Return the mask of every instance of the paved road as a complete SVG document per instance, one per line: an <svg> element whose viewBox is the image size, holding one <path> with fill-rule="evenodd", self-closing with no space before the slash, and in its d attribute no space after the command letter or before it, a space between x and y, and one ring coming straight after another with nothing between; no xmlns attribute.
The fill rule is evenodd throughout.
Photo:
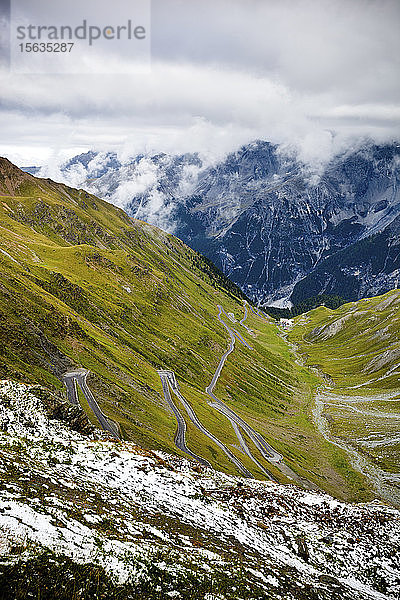
<svg viewBox="0 0 400 600"><path fill-rule="evenodd" d="M221 448L228 457L246 477L253 477L251 473L246 468L238 458L215 436L211 433L202 425L194 411L191 405L184 397L181 393L177 384L175 380L175 376L173 374L173 381L172 388L174 392L179 399L186 410L190 418L197 428L201 431L208 437L217 445Z"/></svg>
<svg viewBox="0 0 400 600"><path fill-rule="evenodd" d="M186 423L181 413L173 401L171 397L169 386L170 386L170 379L172 372L164 370L159 370L157 371L160 376L162 384L164 396L175 416L177 421L177 428L174 440L176 447L194 458L206 467L211 467L211 464L206 460L192 452L187 446L185 438L186 432Z"/></svg>
<svg viewBox="0 0 400 600"><path fill-rule="evenodd" d="M221 318L222 313L228 318L227 314L226 313L223 308L219 305L218 304L219 312L218 318L228 331L232 331L239 341L248 348L248 349L253 350L253 349L241 335L236 329L228 327ZM245 318L240 321L240 324L247 328L244 324L244 322L247 317L247 315L246 314Z"/></svg>
<svg viewBox="0 0 400 600"><path fill-rule="evenodd" d="M245 310L243 319L239 321L240 324L247 328L248 327L244 324L247 319L248 313L247 303L245 301L244 304L244 308Z"/></svg>
<svg viewBox="0 0 400 600"><path fill-rule="evenodd" d="M257 465L260 470L272 480L278 482L272 475L253 455L248 447L245 439L242 434L241 430L236 422L226 410L218 403L210 403L210 406L212 406L222 414L230 421L235 432L237 438L242 449L253 462Z"/></svg>
<svg viewBox="0 0 400 600"><path fill-rule="evenodd" d="M245 310L243 319L240 320L239 323L241 325L246 329L249 334L253 333L252 332L252 331L245 323L246 319L247 321L248 313L248 308L247 303L248 302L244 301L244 310Z"/></svg>
<svg viewBox="0 0 400 600"><path fill-rule="evenodd" d="M263 319L268 321L266 314L259 309L257 308L253 308L250 304L249 306L251 311L257 316L258 316Z"/></svg>
<svg viewBox="0 0 400 600"><path fill-rule="evenodd" d="M67 374L63 376L63 381L67 391L67 397L69 401L72 405L79 406L78 398L78 394L76 386L76 380L72 373L71 374Z"/></svg>
<svg viewBox="0 0 400 600"><path fill-rule="evenodd" d="M229 420L234 422L244 430L253 442L265 459L272 463L280 463L283 458L272 446L267 443L263 437L229 407L215 396L213 391L221 372L227 358L235 348L235 332L221 319L222 313L226 314L222 307L218 305L219 311L218 318L229 334L230 338L229 347L222 357L210 384L206 389L206 393L213 399L212 406L218 405L219 409ZM247 455L249 451L247 444L244 448L239 437L239 442ZM253 457L250 458L259 466L259 462ZM243 340L242 336L237 336L240 342ZM246 342L245 343L246 347L251 348Z"/></svg>
<svg viewBox="0 0 400 600"><path fill-rule="evenodd" d="M221 358L210 384L206 389L206 393L210 396L213 401L208 404L217 410L227 418L231 423L243 452L250 458L259 469L273 481L277 481L274 477L253 455L249 449L241 430L246 433L265 460L274 465L289 478L309 489L319 489L306 479L301 477L283 462L283 457L255 430L229 407L216 397L213 391L227 358L234 349L236 338L248 348L252 349L239 333L227 325L222 319L222 314L226 314L222 307L218 305L219 311L218 318L229 334L230 338L229 347ZM186 430L186 425L182 416L170 397L169 386L171 388L186 410L189 417L198 429L213 441L226 453L229 458L240 470L244 474L249 477L254 477L225 445L206 429L202 425L190 404L181 393L173 372L167 370L158 372L162 376L164 395L174 412L178 423L178 430L175 438L175 442L179 448L193 456L190 450L188 450L184 441L184 434ZM268 320L262 312L255 312L250 305L252 312L261 318ZM244 326L247 315L247 311L240 324ZM201 462L205 460L195 456Z"/></svg>
<svg viewBox="0 0 400 600"><path fill-rule="evenodd" d="M206 389L206 393L212 398L211 406L225 416L231 423L241 448L260 470L272 480L276 481L272 475L252 454L242 433L241 429L246 433L265 459L272 463L279 463L283 457L277 452L265 441L263 437L230 408L215 396L213 391L227 358L234 351L236 338L249 349L253 349L236 330L230 328L222 319L222 314L227 316L223 308L219 305L218 319L228 332L230 337L229 347L221 358L210 384ZM168 370L158 370L162 381L164 396L166 400L171 407L177 419L178 429L175 439L175 444L182 450L193 456L187 448L185 441L186 424L181 414L173 402L169 391L170 387L185 409L189 417L196 427L223 450L228 457L242 473L249 477L254 477L237 457L217 438L202 425L191 405L181 393L173 372ZM247 310L245 316L240 323L244 325L247 315Z"/></svg>
<svg viewBox="0 0 400 600"><path fill-rule="evenodd" d="M103 429L111 434L114 438L121 439L117 425L107 418L101 410L87 384L87 377L90 372L84 369L80 369L74 371L68 372L63 375L63 380L66 387L69 401L74 405L79 406L79 399L77 389L77 385L79 385L90 407Z"/></svg>
<svg viewBox="0 0 400 600"><path fill-rule="evenodd" d="M181 424L181 429L183 432L183 444L184 442L184 433L186 430L186 425L182 416L172 401L169 402L168 395L170 399L169 388L167 397L164 385L168 388L168 384L182 404L186 411L190 419L197 428L205 435L214 442L217 446L221 448L235 466L247 477L253 477L252 475L235 455L215 436L204 427L198 418L193 408L187 399L182 394L176 381L174 371L162 370L157 371L162 379L164 395L173 410L173 405L183 421L184 427ZM207 466L212 466L208 462L201 458L199 462L207 462ZM190 451L187 452L199 460L199 458ZM174 412L178 422L178 430L180 426L177 415L174 410ZM181 446L176 446L186 452Z"/></svg>

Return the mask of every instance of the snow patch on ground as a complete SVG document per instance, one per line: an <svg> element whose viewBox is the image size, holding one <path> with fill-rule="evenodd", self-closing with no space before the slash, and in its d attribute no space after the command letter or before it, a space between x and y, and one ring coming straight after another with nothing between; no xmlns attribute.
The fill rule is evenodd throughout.
<svg viewBox="0 0 400 600"><path fill-rule="evenodd" d="M332 584L341 588L342 599L365 598L396 599L400 588L398 542L400 535L399 511L377 502L363 505L346 504L320 493L306 492L295 487L234 477L208 469L200 469L195 463L159 452L149 452L127 442L94 439L72 431L67 425L49 417L33 387L8 381L0 381L0 467L2 475L0 494L0 558L11 561L10 547L17 542L31 549L46 548L67 555L77 562L101 564L113 579L120 582L137 581L146 574L149 564L156 560L159 567L175 573L196 568L212 576L222 569L228 576L235 577L235 566L239 555L251 589L285 595L285 586L290 578L291 585L311 585L316 592Z"/></svg>

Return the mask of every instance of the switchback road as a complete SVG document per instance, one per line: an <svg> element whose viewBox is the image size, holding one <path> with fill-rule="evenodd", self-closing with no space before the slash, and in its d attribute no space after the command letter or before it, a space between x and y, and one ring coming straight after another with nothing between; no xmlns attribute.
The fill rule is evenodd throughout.
<svg viewBox="0 0 400 600"><path fill-rule="evenodd" d="M228 348L221 358L210 384L205 391L213 401L208 404L225 416L230 422L241 447L243 451L266 476L276 481L270 472L252 454L242 433L241 429L247 434L260 453L263 458L272 463L279 464L283 457L268 444L260 434L230 408L215 396L213 391L227 358L234 351L236 339L251 351L253 349L238 331L228 326L222 319L223 314L228 318L222 306L218 306L219 311L218 318L229 334L230 340ZM165 399L173 411L177 420L178 427L175 437L175 444L183 451L193 456L192 452L187 448L185 441L186 424L179 410L173 402L169 391L170 387L185 409L190 419L197 428L223 450L228 457L242 473L249 477L253 476L237 457L214 435L205 428L198 418L192 406L180 391L174 373L168 370L159 370ZM245 304L245 316L239 323L247 329L244 323L248 313ZM200 457L195 456L198 461ZM200 459L201 463L205 459Z"/></svg>
<svg viewBox="0 0 400 600"><path fill-rule="evenodd" d="M171 376L173 376L173 372L164 370L158 370L161 380L163 389L164 397L174 414L177 421L177 429L174 440L176 447L191 456L206 467L211 467L210 463L201 457L200 457L187 448L185 437L186 431L186 423L181 413L173 401L171 397L169 386L170 386Z"/></svg>
<svg viewBox="0 0 400 600"><path fill-rule="evenodd" d="M90 372L85 369L76 369L78 370L68 372L63 375L63 381L66 388L69 401L76 406L80 406L77 385L80 387L90 408L96 417L103 430L107 431L115 438L120 439L119 429L117 425L109 419L104 414L101 410L87 384L87 377Z"/></svg>
<svg viewBox="0 0 400 600"><path fill-rule="evenodd" d="M239 339L247 348L252 349L242 337L242 336L228 326L222 319L222 313L226 315L222 307L218 306L219 311L218 318L227 331L230 337L230 342L227 350L222 356L219 364L210 384L206 389L206 393L210 396L213 401L210 405L216 408L230 420L233 426L241 446L244 451L253 461L260 468L260 463L252 455L242 435L237 435L238 427L241 427L247 434L265 459L272 463L278 463L282 461L282 456L264 440L264 438L257 432L245 421L223 402L217 398L213 391L227 358L233 351L235 347L235 337ZM242 321L248 316L246 312L245 317ZM266 471L262 466L262 471ZM269 472L266 473L271 476Z"/></svg>
<svg viewBox="0 0 400 600"><path fill-rule="evenodd" d="M190 419L197 428L220 448L243 474L248 477L253 477L252 475L235 455L214 435L207 430L201 423L191 405L181 393L177 384L174 372L165 370L159 370L158 372L162 381L164 396L174 412L178 423L178 429L175 438L175 443L180 449L194 457L202 463L207 462L206 466L211 466L208 462L201 459L188 450L185 443L185 438L186 424L180 413L170 398L169 389L165 389L169 385L184 407ZM177 435L180 446L176 443ZM180 421L179 417L181 417L183 424ZM176 412L172 406L175 406ZM181 435L178 435L180 429Z"/></svg>

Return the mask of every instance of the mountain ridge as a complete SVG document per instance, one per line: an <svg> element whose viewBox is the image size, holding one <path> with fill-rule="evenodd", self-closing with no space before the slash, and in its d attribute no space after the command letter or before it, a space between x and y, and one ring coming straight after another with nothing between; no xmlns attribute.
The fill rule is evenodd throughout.
<svg viewBox="0 0 400 600"><path fill-rule="evenodd" d="M368 141L333 158L316 178L311 170L277 146L265 141L255 141L228 155L225 159L208 167L197 154L173 155L140 155L123 165L113 153L88 153L75 157L64 166L64 174L81 169L81 184L96 194L124 207L130 214L157 224L171 231L192 247L206 255L249 296L260 304L278 304L305 298L298 288L307 290L309 281L313 281L313 296L324 293L324 283L317 278L320 263L334 256L340 260L346 247L350 250L363 239L378 235L383 249L388 253L389 247L382 234L400 213L400 147L398 143L378 145ZM391 274L398 269L396 262L391 273L382 272L378 285L350 286L350 293L343 297L353 301L363 295L376 295L390 290L398 274ZM332 273L330 291L331 295L343 295L339 272ZM359 271L363 284L367 284L367 269L371 254L366 261L360 256ZM339 269L346 269L346 257Z"/></svg>

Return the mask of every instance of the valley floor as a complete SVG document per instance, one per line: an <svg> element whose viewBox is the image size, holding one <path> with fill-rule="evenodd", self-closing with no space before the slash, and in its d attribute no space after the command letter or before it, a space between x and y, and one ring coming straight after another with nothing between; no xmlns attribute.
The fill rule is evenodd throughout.
<svg viewBox="0 0 400 600"><path fill-rule="evenodd" d="M400 439L399 432L400 416L399 409L400 393L398 379L400 372L400 346L398 334L400 321L400 295L397 289L383 296L367 299L345 305L334 311L322 307L299 317L288 336L301 362L320 375L321 385L317 391L312 412L316 426L327 441L346 452L354 469L366 476L371 483L375 494L398 507L400 506Z"/></svg>

